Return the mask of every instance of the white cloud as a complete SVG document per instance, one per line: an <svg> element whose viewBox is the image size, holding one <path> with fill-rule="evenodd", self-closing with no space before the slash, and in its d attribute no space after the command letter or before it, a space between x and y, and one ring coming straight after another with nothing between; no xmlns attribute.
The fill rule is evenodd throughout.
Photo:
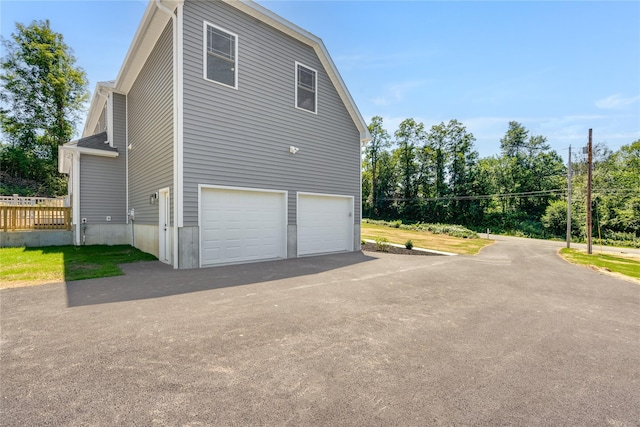
<svg viewBox="0 0 640 427"><path fill-rule="evenodd" d="M601 99L596 101L595 104L598 108L605 109L620 109L632 104L640 100L640 96L625 97L621 94L617 93Z"/></svg>

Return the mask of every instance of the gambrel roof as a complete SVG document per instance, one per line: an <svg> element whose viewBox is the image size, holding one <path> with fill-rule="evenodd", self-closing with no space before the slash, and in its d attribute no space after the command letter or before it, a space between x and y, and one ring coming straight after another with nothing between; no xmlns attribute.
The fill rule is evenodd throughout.
<svg viewBox="0 0 640 427"><path fill-rule="evenodd" d="M185 0L150 0L142 20L115 82L98 83L90 107L84 130L83 136L87 136L95 127L106 101L106 97L100 96L101 90L106 89L127 94L170 18L167 14L161 11L158 7L166 7L172 11L178 4L183 4ZM367 142L370 138L367 126L329 54L321 39L254 2L250 0L217 0L225 3L313 48L361 135L361 143Z"/></svg>

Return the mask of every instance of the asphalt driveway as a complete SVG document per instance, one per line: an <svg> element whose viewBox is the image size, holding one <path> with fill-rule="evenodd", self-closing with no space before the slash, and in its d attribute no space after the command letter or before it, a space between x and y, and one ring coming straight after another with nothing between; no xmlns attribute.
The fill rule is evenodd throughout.
<svg viewBox="0 0 640 427"><path fill-rule="evenodd" d="M473 257L416 257L374 253L337 255L188 271L174 271L159 263L125 265L126 276L0 291L0 424L10 426L37 425L179 425L184 426L227 425L525 425L638 426L640 422L640 285L566 263L555 255L557 246L543 242L504 239Z"/></svg>

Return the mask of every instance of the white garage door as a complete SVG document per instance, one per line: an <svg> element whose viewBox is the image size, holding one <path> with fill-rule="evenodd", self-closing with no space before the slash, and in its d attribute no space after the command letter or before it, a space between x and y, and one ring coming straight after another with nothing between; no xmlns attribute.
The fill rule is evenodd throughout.
<svg viewBox="0 0 640 427"><path fill-rule="evenodd" d="M276 192L211 188L201 188L200 233L200 253L202 266L243 262L286 257L286 192Z"/></svg>
<svg viewBox="0 0 640 427"><path fill-rule="evenodd" d="M333 196L298 193L297 217L298 249L298 255L306 255L353 250L353 197L345 196Z"/></svg>

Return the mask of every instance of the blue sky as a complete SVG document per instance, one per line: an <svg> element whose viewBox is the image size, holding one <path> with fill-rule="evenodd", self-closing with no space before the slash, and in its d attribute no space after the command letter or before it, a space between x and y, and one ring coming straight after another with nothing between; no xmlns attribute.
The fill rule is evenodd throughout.
<svg viewBox="0 0 640 427"><path fill-rule="evenodd" d="M520 1L485 2L481 1L288 1L264 0L259 3L292 22L322 38L366 121L374 115L382 116L387 130L392 134L403 119L411 117L424 123L427 128L442 121L458 119L476 136L476 148L483 157L499 153L499 139L505 134L509 120L519 121L533 134L546 136L550 144L565 159L569 144L576 148L586 144L588 129L593 128L594 142L606 143L612 150L640 138L640 2ZM79 65L87 71L91 90L97 81L115 79L146 7L146 1L14 1L0 0L1 36L8 37L15 27L15 22L28 23L35 19L50 19L52 28L64 35L66 41L74 50Z"/></svg>

